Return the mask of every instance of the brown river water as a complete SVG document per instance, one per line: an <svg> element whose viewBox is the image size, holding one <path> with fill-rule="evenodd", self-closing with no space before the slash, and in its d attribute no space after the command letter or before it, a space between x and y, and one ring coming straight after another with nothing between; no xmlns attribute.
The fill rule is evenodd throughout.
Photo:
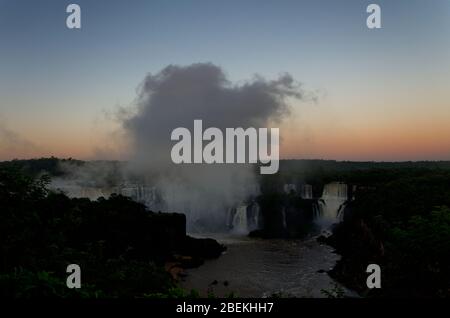
<svg viewBox="0 0 450 318"><path fill-rule="evenodd" d="M217 259L206 261L204 265L197 268L187 270L181 282L181 286L188 290L194 289L200 292L200 296L206 296L210 290L216 297L225 297L232 293L236 296L248 298L257 297L268 297L275 295L286 297L304 297L308 298L325 297L322 289L329 290L333 289L335 283L324 271L330 270L341 256L334 253L331 247L318 243L315 238L303 240L288 240L276 239L266 240L241 236L210 234L203 237L212 237L227 246L227 251ZM356 296L352 292L343 288L344 292L350 296Z"/></svg>

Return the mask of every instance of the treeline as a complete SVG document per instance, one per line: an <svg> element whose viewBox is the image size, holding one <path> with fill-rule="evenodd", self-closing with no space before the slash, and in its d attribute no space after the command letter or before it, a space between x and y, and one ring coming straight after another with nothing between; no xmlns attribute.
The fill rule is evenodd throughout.
<svg viewBox="0 0 450 318"><path fill-rule="evenodd" d="M0 298L61 297L149 297L155 294L164 295L175 287L174 281L164 267L169 262L176 264L181 259L185 260L183 266L195 266L200 264L204 258L218 257L224 248L212 239L194 239L185 235L185 216L181 214L154 213L147 210L145 206L123 196L117 195L92 201L88 199L72 199L61 193L52 193L47 190L48 176L35 178L23 173L22 169L0 166ZM69 264L78 264L82 271L82 289L70 289L66 287L66 269Z"/></svg>
<svg viewBox="0 0 450 318"><path fill-rule="evenodd" d="M369 182L375 181L377 177L386 180L392 179L398 173L402 174L404 170L412 171L413 170L425 171L434 170L450 170L450 161L430 161L408 162L363 162L345 161L323 160L280 160L280 166L279 173L275 175L267 175L263 176L263 182L273 184L294 183L300 181L304 183L311 184L319 190L325 184L336 181L344 181L348 183L361 182L365 179ZM320 196L320 193L314 194Z"/></svg>
<svg viewBox="0 0 450 318"><path fill-rule="evenodd" d="M5 169L12 169L19 170L26 175L34 177L44 174L54 177L55 176L63 176L66 172L62 167L61 163L67 163L71 164L75 166L82 166L85 162L80 160L72 159L73 158L62 159L54 157L49 158L29 159L18 159L7 161L0 162L0 168Z"/></svg>
<svg viewBox="0 0 450 318"><path fill-rule="evenodd" d="M316 183L323 179L323 182L338 180L342 175L350 174L356 176L355 172L362 171L373 170L371 171L381 170L385 171L407 169L446 169L450 170L450 161L416 161L394 162L364 162L346 161L324 160L301 160L294 159L290 160L280 160L280 170L275 176L284 182L301 179L307 183ZM6 161L0 162L0 167L7 168L14 168L19 169L26 174L36 176L45 173L51 176L62 176L67 172L62 167L61 163L68 164L80 167L88 162L71 158L61 158L51 157L49 158L26 159ZM112 167L119 167L125 163L120 161L88 161L92 163L108 164ZM259 167L255 167L255 171L259 173Z"/></svg>

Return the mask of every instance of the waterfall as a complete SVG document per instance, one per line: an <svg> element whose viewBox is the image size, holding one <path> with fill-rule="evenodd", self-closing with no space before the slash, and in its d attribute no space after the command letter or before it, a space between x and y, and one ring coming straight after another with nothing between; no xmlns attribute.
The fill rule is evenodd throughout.
<svg viewBox="0 0 450 318"><path fill-rule="evenodd" d="M248 230L251 231L259 229L261 220L260 217L260 208L258 203L256 202L252 202L247 209L248 226Z"/></svg>
<svg viewBox="0 0 450 318"><path fill-rule="evenodd" d="M226 216L225 220L226 224L226 228L229 229L233 228L234 214L235 216L236 209L231 207L226 210Z"/></svg>
<svg viewBox="0 0 450 318"><path fill-rule="evenodd" d="M48 187L52 190L65 193L68 197L73 198L88 198L91 200L96 200L101 197L107 198L114 192L112 188L105 188L90 186L81 185L73 182L54 182Z"/></svg>
<svg viewBox="0 0 450 318"><path fill-rule="evenodd" d="M118 188L118 193L131 198L135 201L144 204L151 210L158 210L162 208L160 203L158 200L158 196L156 187L143 184L131 183L123 183Z"/></svg>
<svg viewBox="0 0 450 318"><path fill-rule="evenodd" d="M321 214L321 208L320 206L321 202L317 203L319 204L314 204L312 205L313 213L313 219L316 220L320 218Z"/></svg>
<svg viewBox="0 0 450 318"><path fill-rule="evenodd" d="M295 184L284 184L284 187L283 188L285 193L290 194L291 192L295 193L297 192L297 188Z"/></svg>
<svg viewBox="0 0 450 318"><path fill-rule="evenodd" d="M261 220L260 213L260 208L257 202L253 202L248 205L243 204L235 208L229 209L227 213L227 220L231 220L231 227L233 232L241 234L247 234L251 231L259 229Z"/></svg>
<svg viewBox="0 0 450 318"><path fill-rule="evenodd" d="M293 193L299 193L301 198L306 199L311 199L313 198L312 185L306 184L302 184L299 188L300 191L298 192L296 184L284 184L283 189L285 193L289 194L293 192Z"/></svg>
<svg viewBox="0 0 450 318"><path fill-rule="evenodd" d="M286 217L285 207L283 207L281 211L282 215L282 225L284 230L288 229L287 228L287 224Z"/></svg>
<svg viewBox="0 0 450 318"><path fill-rule="evenodd" d="M307 184L303 184L301 187L301 198L304 199L312 199L313 197L312 189L312 185Z"/></svg>
<svg viewBox="0 0 450 318"><path fill-rule="evenodd" d="M247 207L246 205L242 205L236 208L236 212L233 218L233 231L237 233L243 234L247 234L249 230L248 228L247 211Z"/></svg>
<svg viewBox="0 0 450 318"><path fill-rule="evenodd" d="M320 207L319 216L315 218L315 223L319 225L322 230L328 230L332 225L341 221L342 217L341 209L343 205L347 199L347 185L342 183L334 182L325 185L321 199L319 203Z"/></svg>

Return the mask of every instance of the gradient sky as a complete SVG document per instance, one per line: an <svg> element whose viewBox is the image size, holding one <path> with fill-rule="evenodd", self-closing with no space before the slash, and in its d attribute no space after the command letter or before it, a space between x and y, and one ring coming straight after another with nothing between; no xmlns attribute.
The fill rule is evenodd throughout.
<svg viewBox="0 0 450 318"><path fill-rule="evenodd" d="M169 64L186 65L197 62L211 62L223 67L230 79L237 82L251 78L256 73L270 79L283 72L288 72L318 96L318 103L292 102L294 111L280 128L283 139L281 153L284 158L320 158L346 160L450 160L450 0L395 0L388 1L338 0L320 1L231 0L223 1L178 0L152 1L60 0L46 1L0 0L0 160L54 155L84 159L120 157L113 134L118 125L104 113L112 113L120 106L130 106L136 97L136 89L148 72L155 73ZM70 3L78 3L82 9L82 30L67 30L65 8ZM369 30L366 26L366 8L369 3L378 3L382 9L382 30Z"/></svg>

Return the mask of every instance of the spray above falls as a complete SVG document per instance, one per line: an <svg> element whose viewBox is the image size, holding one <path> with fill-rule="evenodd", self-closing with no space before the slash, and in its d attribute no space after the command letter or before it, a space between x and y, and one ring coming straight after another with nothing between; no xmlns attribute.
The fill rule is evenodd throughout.
<svg viewBox="0 0 450 318"><path fill-rule="evenodd" d="M259 76L242 84L234 84L229 81L221 68L210 63L200 63L187 66L168 66L156 74L148 74L140 87L136 104L130 115L122 119L122 125L130 144L129 168L133 173L144 177L147 184L157 188L164 205L162 210L186 213L189 231L216 230L226 226L227 211L240 205L249 198L258 194L258 189L253 166L249 164L216 164L174 165L170 157L170 153L173 143L170 137L173 130L178 127L188 127L197 119L202 119L204 127L215 127L222 129L237 127L268 127L274 123L279 123L289 111L289 105L284 101L288 98L305 99L306 94L290 75L285 74L274 80L267 80Z"/></svg>

